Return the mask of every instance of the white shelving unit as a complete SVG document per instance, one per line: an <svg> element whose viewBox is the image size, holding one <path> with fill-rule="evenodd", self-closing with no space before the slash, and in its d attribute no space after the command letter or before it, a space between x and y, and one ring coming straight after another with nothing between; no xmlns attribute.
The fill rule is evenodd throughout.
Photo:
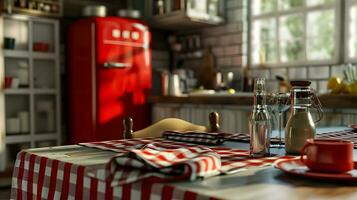
<svg viewBox="0 0 357 200"><path fill-rule="evenodd" d="M28 129L23 128L27 126L20 123L20 131L9 133L9 127L3 127L0 125L0 171L5 169L11 167L16 157L17 152L22 149L55 145L60 145L61 132L60 127L60 65L59 32L59 24L58 20L32 17L21 15L6 15L1 17L0 21L2 33L0 33L2 43L6 37L15 38L15 49L2 49L0 52L0 77L2 81L7 77L20 78L20 70L24 70L24 65L28 75L28 84L22 84L17 88L9 88L1 89L0 96L0 116L1 124L7 124L8 118L16 118L20 119L19 112L28 112ZM34 43L44 43L49 45L48 51L42 52L34 51ZM5 141L1 141L1 138L5 138ZM6 165L1 161L7 161Z"/></svg>

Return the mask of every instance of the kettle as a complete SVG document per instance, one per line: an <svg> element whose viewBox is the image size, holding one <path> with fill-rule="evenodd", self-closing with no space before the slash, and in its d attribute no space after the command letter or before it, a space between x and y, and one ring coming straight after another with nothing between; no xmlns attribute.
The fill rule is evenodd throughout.
<svg viewBox="0 0 357 200"><path fill-rule="evenodd" d="M178 74L177 74L174 73L169 75L169 95L172 96L180 96L182 94L180 88L180 78Z"/></svg>

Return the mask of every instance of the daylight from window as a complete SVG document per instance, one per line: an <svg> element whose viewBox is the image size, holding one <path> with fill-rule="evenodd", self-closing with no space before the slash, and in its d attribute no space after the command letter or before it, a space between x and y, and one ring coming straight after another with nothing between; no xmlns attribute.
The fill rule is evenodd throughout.
<svg viewBox="0 0 357 200"><path fill-rule="evenodd" d="M336 47L337 7L337 2L334 0L253 0L251 20L252 34L251 36L252 40L251 47L252 55L251 60L253 65L270 65L303 64L318 62L324 62L328 63L334 61L338 52Z"/></svg>
<svg viewBox="0 0 357 200"><path fill-rule="evenodd" d="M348 44L349 50L349 58L356 58L357 56L357 2L356 5L355 5L350 8L349 17L350 17L349 24L349 40Z"/></svg>

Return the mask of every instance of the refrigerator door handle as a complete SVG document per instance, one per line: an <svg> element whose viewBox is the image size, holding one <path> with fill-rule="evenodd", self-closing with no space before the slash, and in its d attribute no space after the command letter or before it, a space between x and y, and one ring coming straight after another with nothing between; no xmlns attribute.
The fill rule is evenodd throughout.
<svg viewBox="0 0 357 200"><path fill-rule="evenodd" d="M104 63L104 65L105 68L127 68L132 66L132 64L128 63L112 62L108 62L110 61Z"/></svg>

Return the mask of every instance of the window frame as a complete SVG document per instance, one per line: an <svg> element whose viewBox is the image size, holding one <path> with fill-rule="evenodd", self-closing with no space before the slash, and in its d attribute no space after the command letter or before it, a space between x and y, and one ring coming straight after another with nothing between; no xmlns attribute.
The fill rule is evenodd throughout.
<svg viewBox="0 0 357 200"><path fill-rule="evenodd" d="M344 59L345 63L349 63L353 62L356 63L357 61L357 55L353 57L350 57L349 55L350 51L349 46L349 27L350 20L349 15L351 13L349 13L352 6L357 6L357 0L346 0L344 10L345 8L344 17L345 20L344 25L344 38L345 36L344 45L345 45L344 50Z"/></svg>
<svg viewBox="0 0 357 200"><path fill-rule="evenodd" d="M250 68L257 68L262 66L267 67L288 67L292 66L297 67L301 66L302 67L317 65L319 66L324 65L331 65L338 64L340 60L340 56L341 52L340 50L343 45L345 45L343 41L339 42L341 39L341 31L340 31L342 27L341 22L341 0L336 0L334 4L326 4L308 7L306 7L306 2L309 0L303 0L303 7L286 10L276 11L255 15L253 15L253 5L252 5L254 1L250 1L251 4L249 10L249 17L248 21L250 29L249 34L250 39L249 42L249 62ZM335 52L334 56L330 59L326 60L307 60L307 49L306 45L307 27L307 14L314 11L328 10L332 8L335 12L335 24L336 24L334 41L335 45ZM281 55L279 29L280 27L279 20L284 16L295 15L303 15L304 25L304 35L302 36L303 40L304 48L304 59L299 61L281 62L280 53ZM272 17L275 21L276 25L276 33L277 39L275 39L275 43L277 46L277 56L278 60L276 63L254 64L253 61L253 28L255 20L264 19L271 19ZM279 0L276 0L276 7L278 10L279 4Z"/></svg>

